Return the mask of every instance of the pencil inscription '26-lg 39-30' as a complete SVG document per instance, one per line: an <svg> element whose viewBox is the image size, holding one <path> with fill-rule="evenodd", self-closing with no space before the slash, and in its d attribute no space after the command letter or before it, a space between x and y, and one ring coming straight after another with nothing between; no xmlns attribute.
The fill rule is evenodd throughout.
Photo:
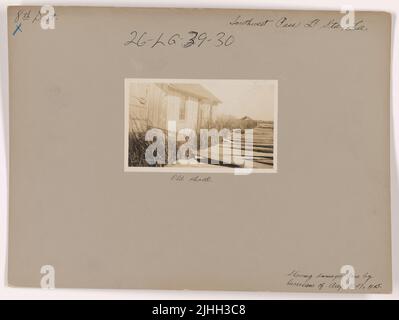
<svg viewBox="0 0 399 320"><path fill-rule="evenodd" d="M129 39L124 44L125 46L148 47L152 48L159 47L166 47L168 46L173 47L179 46L184 48L208 46L219 47L228 47L234 44L235 40L234 36L222 31L212 35L205 32L191 31L184 33L180 33L168 34L162 33L152 36L146 32L139 32L135 30L129 33Z"/></svg>

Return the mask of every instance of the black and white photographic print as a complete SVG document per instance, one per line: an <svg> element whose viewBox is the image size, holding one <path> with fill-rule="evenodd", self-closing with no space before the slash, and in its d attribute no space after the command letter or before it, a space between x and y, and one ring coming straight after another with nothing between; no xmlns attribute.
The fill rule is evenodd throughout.
<svg viewBox="0 0 399 320"><path fill-rule="evenodd" d="M256 173L272 173L277 171L277 126L278 82L273 80L232 80L166 79L125 79L125 172L146 171L177 172L233 172L249 170Z"/></svg>

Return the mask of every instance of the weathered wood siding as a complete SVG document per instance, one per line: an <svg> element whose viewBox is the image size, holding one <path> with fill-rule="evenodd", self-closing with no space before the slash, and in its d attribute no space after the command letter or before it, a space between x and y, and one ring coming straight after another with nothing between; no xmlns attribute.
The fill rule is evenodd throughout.
<svg viewBox="0 0 399 320"><path fill-rule="evenodd" d="M183 125L183 128L189 128L195 130L197 129L197 125L198 107L198 99L193 97L187 97L186 104L186 118L184 121L181 125Z"/></svg>
<svg viewBox="0 0 399 320"><path fill-rule="evenodd" d="M199 129L205 129L209 127L210 121L211 109L211 105L207 102L205 102L201 101L199 105L199 114L198 125Z"/></svg>
<svg viewBox="0 0 399 320"><path fill-rule="evenodd" d="M171 89L165 84L130 83L129 94L129 129L138 132L144 132L151 128L159 128L166 131L168 126L168 121L176 121L176 127L178 131L186 128L196 130L209 127L212 112L211 111L212 107L209 102L201 101L197 98L176 90ZM185 107L185 118L180 120L180 106L184 103Z"/></svg>
<svg viewBox="0 0 399 320"><path fill-rule="evenodd" d="M165 130L167 129L166 123L167 115L167 96L165 90L164 84L151 84L148 97L148 104L149 112L148 116L149 120L149 127L153 127L158 128Z"/></svg>
<svg viewBox="0 0 399 320"><path fill-rule="evenodd" d="M129 106L129 122L130 130L137 132L144 132L149 128L160 128L166 130L167 108L167 99L166 93L162 84L130 83Z"/></svg>
<svg viewBox="0 0 399 320"><path fill-rule="evenodd" d="M148 87L147 85L134 83L130 83L129 92L129 130L136 132L141 132L146 130L148 121L148 114L147 103L146 103Z"/></svg>
<svg viewBox="0 0 399 320"><path fill-rule="evenodd" d="M167 121L176 121L177 130L187 128L195 130L197 129L198 102L198 99L183 94L174 90L170 90L168 93L167 104L168 102L167 113ZM185 103L186 112L185 113L185 119L179 120L180 112L180 108L182 101Z"/></svg>

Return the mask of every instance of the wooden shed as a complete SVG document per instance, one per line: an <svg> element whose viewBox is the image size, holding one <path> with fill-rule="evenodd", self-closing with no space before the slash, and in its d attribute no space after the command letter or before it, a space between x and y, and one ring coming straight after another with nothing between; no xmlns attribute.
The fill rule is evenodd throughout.
<svg viewBox="0 0 399 320"><path fill-rule="evenodd" d="M158 128L167 131L168 121L176 121L177 130L188 128L197 131L203 128L209 128L212 122L213 110L221 101L213 94L208 90L199 84L167 83L143 83L133 82L129 84L129 125L130 131L139 132L144 132L151 128Z"/></svg>

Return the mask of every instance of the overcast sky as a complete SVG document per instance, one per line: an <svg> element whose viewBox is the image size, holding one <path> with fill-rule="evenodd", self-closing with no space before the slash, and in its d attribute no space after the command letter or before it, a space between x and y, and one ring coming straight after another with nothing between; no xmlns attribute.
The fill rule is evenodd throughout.
<svg viewBox="0 0 399 320"><path fill-rule="evenodd" d="M215 115L223 114L232 115L239 118L247 116L255 120L274 120L275 96L278 90L275 90L276 82L269 81L249 80L232 81L228 80L219 80L215 81L209 80L199 82L222 101L215 109Z"/></svg>

